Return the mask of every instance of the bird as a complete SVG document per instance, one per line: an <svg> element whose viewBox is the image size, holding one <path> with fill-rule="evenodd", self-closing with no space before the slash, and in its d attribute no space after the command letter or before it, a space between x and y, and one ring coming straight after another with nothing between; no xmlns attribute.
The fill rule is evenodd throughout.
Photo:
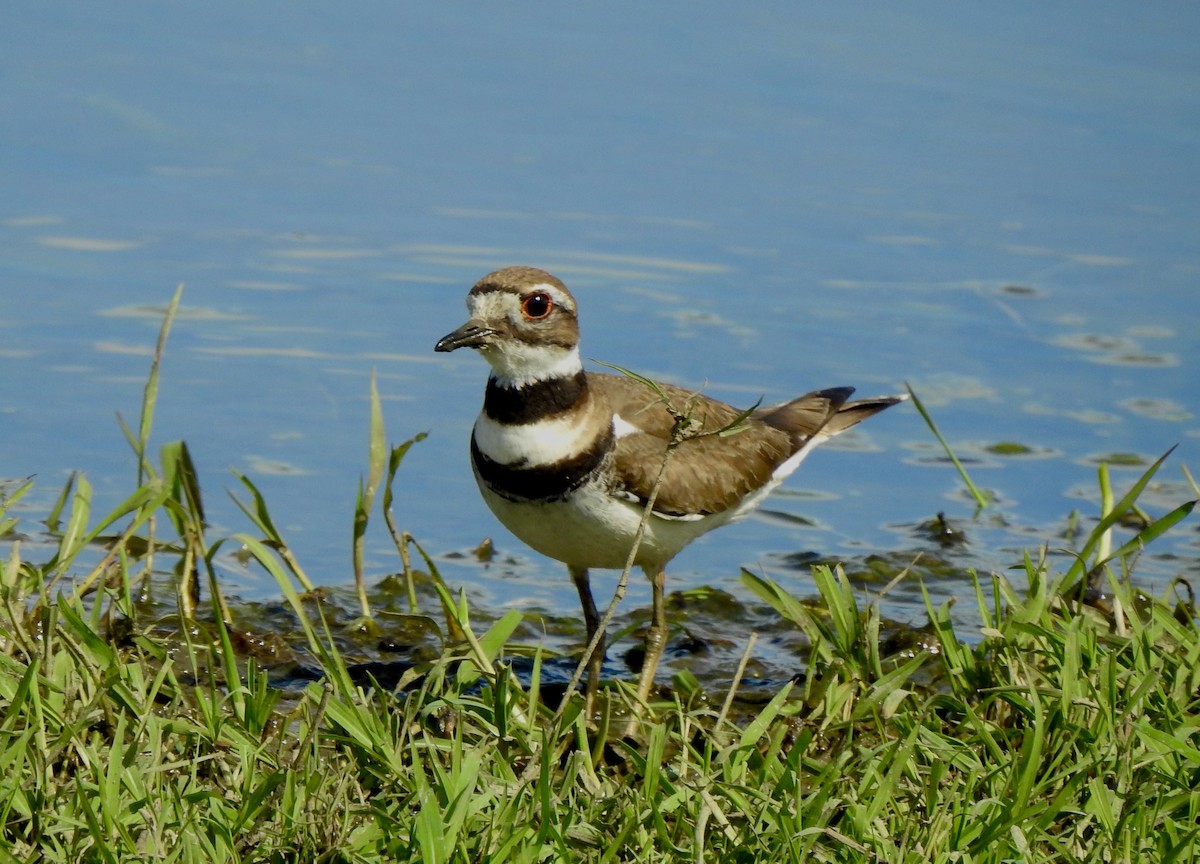
<svg viewBox="0 0 1200 864"><path fill-rule="evenodd" d="M531 266L509 266L482 277L467 293L468 321L436 342L436 353L475 348L491 366L482 405L470 438L470 462L482 497L495 517L515 536L538 553L565 563L580 598L589 643L596 637L601 619L591 592L589 570L625 568L648 502L652 506L633 560L651 584L651 617L645 637L645 652L636 693L643 705L649 699L667 637L664 594L666 566L685 546L712 529L745 516L793 471L815 446L908 397L897 395L851 401L852 387L822 389L776 405L742 411L708 396L632 374L585 371L581 361L578 303L561 279ZM589 705L599 686L605 649L603 633L587 661Z"/></svg>

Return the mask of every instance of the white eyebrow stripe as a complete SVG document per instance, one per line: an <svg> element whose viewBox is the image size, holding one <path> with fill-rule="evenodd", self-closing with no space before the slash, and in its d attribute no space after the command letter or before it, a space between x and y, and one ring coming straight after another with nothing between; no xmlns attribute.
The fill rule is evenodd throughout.
<svg viewBox="0 0 1200 864"><path fill-rule="evenodd" d="M519 308L517 296L508 292L496 291L468 296L467 308L471 316L485 320L501 320L507 318L510 312L516 314Z"/></svg>
<svg viewBox="0 0 1200 864"><path fill-rule="evenodd" d="M546 283L540 283L532 286L531 290L536 291L544 291L550 295L554 303L575 313L576 309L575 303L572 297L556 286Z"/></svg>
<svg viewBox="0 0 1200 864"><path fill-rule="evenodd" d="M577 309L573 297L556 286L546 283L536 283L526 287L490 290L477 294L468 295L467 306L473 316L484 317L503 317L510 312L517 313L520 297L539 292L548 293L555 304L576 315Z"/></svg>

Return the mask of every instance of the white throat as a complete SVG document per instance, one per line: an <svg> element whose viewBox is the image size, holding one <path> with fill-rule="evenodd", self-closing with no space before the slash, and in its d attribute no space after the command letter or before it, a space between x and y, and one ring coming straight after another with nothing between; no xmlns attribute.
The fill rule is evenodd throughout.
<svg viewBox="0 0 1200 864"><path fill-rule="evenodd" d="M515 341L507 341L501 344L494 344L480 350L493 369L491 377L499 386L518 389L539 381L564 377L572 377L582 369L578 347L565 348L557 345L536 345Z"/></svg>

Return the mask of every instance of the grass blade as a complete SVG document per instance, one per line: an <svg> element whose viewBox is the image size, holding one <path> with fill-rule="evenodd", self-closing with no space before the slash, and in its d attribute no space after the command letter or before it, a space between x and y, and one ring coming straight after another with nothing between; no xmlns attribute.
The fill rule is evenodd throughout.
<svg viewBox="0 0 1200 864"><path fill-rule="evenodd" d="M180 283L167 307L159 332L147 381L144 389L142 407L136 442L135 452L138 460L138 485L141 485L150 474L146 459L158 394L161 362L165 348L167 338L178 310L184 285Z"/></svg>
<svg viewBox="0 0 1200 864"><path fill-rule="evenodd" d="M1153 463L1133 485L1130 489L1101 519L1092 531L1066 574L1065 582L1071 584L1082 576L1094 551L1103 544L1107 532L1134 506L1139 496L1164 462L1176 450L1174 445Z"/></svg>
<svg viewBox="0 0 1200 864"><path fill-rule="evenodd" d="M368 470L365 484L360 480L356 500L353 527L352 553L354 578L364 626L373 619L366 588L364 566L364 550L365 536L377 488L384 473L388 458L385 429L377 381L376 371L372 370L370 381L369 437L368 446Z"/></svg>
<svg viewBox="0 0 1200 864"><path fill-rule="evenodd" d="M938 429L931 416L911 386L906 383L905 387L914 405L932 433L941 445L955 467L968 490L980 508L986 508L990 502L990 496L976 487L962 464Z"/></svg>

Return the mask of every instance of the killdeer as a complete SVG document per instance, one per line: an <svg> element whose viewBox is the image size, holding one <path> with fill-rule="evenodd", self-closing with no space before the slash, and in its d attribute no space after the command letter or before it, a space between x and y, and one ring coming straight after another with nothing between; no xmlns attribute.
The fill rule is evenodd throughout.
<svg viewBox="0 0 1200 864"><path fill-rule="evenodd" d="M565 563L580 597L590 643L601 621L589 585L589 568L623 568L684 406L694 428L672 450L635 559L652 585L652 616L637 693L644 702L650 694L667 635L664 601L665 566L695 538L752 510L799 465L813 447L907 397L897 395L849 402L853 387L828 388L746 414L724 403L663 383L659 392L626 375L585 372L580 359L577 305L564 283L547 272L529 267L509 267L484 276L468 293L469 321L437 342L434 351L447 352L466 347L477 349L491 366L482 408L470 440L471 463L483 499L502 524L534 550ZM603 639L589 661L588 695L596 692L604 650ZM737 434L709 435L739 422Z"/></svg>

